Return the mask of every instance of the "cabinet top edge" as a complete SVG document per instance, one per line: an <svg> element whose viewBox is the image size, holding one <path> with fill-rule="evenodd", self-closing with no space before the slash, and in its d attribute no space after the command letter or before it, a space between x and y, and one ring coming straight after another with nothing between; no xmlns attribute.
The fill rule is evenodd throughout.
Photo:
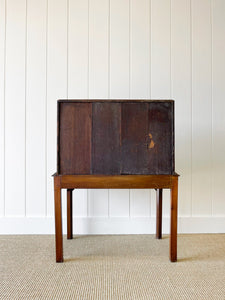
<svg viewBox="0 0 225 300"><path fill-rule="evenodd" d="M60 99L56 101L59 103L88 103L103 102L107 102L128 103L140 103L153 102L168 103L166 102L172 103L175 101L173 100L153 99Z"/></svg>

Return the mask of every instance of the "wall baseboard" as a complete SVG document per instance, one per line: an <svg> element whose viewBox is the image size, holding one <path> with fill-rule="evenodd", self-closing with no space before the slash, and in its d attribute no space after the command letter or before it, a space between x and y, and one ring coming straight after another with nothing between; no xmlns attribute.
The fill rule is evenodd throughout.
<svg viewBox="0 0 225 300"><path fill-rule="evenodd" d="M124 217L114 217L110 218L102 217L74 217L74 234L155 234L155 218L139 217L132 218ZM54 217L0 217L0 234L54 234L55 230L54 225ZM178 233L225 233L225 216L219 217L179 217L178 222ZM163 234L169 234L169 225L170 217L163 217ZM63 232L66 233L66 218L63 218Z"/></svg>

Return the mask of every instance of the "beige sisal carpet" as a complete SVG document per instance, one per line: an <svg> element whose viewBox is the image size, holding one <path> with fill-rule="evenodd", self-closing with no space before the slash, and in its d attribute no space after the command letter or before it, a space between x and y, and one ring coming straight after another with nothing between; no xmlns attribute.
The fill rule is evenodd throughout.
<svg viewBox="0 0 225 300"><path fill-rule="evenodd" d="M168 300L175 299L225 299L225 234L213 235L178 235L178 263L170 263L168 259L168 252L169 238L165 237L161 240L156 240L153 235L79 236L67 241L64 237L64 253L65 263L55 264L54 236L0 236L0 299L109 299L164 299Z"/></svg>

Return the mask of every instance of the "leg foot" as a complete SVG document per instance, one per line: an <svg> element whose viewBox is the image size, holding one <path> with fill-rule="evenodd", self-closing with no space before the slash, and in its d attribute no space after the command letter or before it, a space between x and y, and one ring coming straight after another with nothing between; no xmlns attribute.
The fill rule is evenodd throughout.
<svg viewBox="0 0 225 300"><path fill-rule="evenodd" d="M59 179L58 177L54 177L54 187L55 207L55 236L56 256L56 262L63 262L63 248L62 229L62 216L61 197L61 189L59 185Z"/></svg>
<svg viewBox="0 0 225 300"><path fill-rule="evenodd" d="M170 230L170 258L171 262L176 262L177 260L177 212L178 194L178 180L177 176L174 180L173 178L173 186L171 190L171 211Z"/></svg>

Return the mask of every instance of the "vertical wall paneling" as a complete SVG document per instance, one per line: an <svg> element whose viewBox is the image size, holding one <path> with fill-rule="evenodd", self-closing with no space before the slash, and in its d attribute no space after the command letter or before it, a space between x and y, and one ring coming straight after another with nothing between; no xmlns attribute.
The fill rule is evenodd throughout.
<svg viewBox="0 0 225 300"><path fill-rule="evenodd" d="M150 31L150 4L149 0L131 0L130 3L130 61L130 98L135 99L148 99L150 95Z"/></svg>
<svg viewBox="0 0 225 300"><path fill-rule="evenodd" d="M112 217L129 217L129 190L127 189L111 189L109 195L109 216Z"/></svg>
<svg viewBox="0 0 225 300"><path fill-rule="evenodd" d="M212 165L211 163L212 159L212 89L211 85L212 81L211 74L211 14L210 10L211 6L209 0L201 0L197 1L192 1L192 89L193 87L192 94L192 211L193 215L211 215L211 209L212 175L211 177ZM198 18L200 14L202 18Z"/></svg>
<svg viewBox="0 0 225 300"><path fill-rule="evenodd" d="M130 15L129 17L130 11L129 0L114 0L110 2L110 99L123 98L128 99L130 96L129 88L130 88L129 76L130 66L130 54L129 50L130 42L130 30L129 25Z"/></svg>
<svg viewBox="0 0 225 300"><path fill-rule="evenodd" d="M68 31L68 99L88 99L88 31L88 0L69 0ZM74 216L80 216L84 217L87 216L87 190L83 189L75 189L73 192L73 212Z"/></svg>
<svg viewBox="0 0 225 300"><path fill-rule="evenodd" d="M130 5L129 0L114 0L110 2L110 17L109 40L110 49L109 50L110 55L109 60L110 60L109 77L109 93L109 98L114 99L118 98L122 98L129 99L130 95ZM130 216L130 190L109 190L109 216Z"/></svg>
<svg viewBox="0 0 225 300"><path fill-rule="evenodd" d="M212 212L215 215L225 215L225 203L224 199L225 191L225 161L224 157L225 149L225 103L224 99L225 91L225 86L224 82L225 76L225 61L224 57L225 49L225 1L221 0L213 0L212 3L212 64L212 116L212 155L213 180L212 181L213 185L212 198L213 203Z"/></svg>
<svg viewBox="0 0 225 300"><path fill-rule="evenodd" d="M54 198L52 174L56 171L57 99L118 98L123 99L175 99L175 170L182 175L179 179L179 215L181 219L179 231L221 231L224 227L225 204L224 200L225 186L225 161L224 157L225 147L224 95L225 91L225 0L22 0L0 0L0 223L3 233L27 230L27 223L32 224L29 230L36 232L51 233L52 227L48 228L54 214ZM98 231L98 226L88 227L89 217L93 218L93 224L101 218L109 218L109 226L119 217L129 224L120 229L122 233L128 229L133 233L133 217L156 217L155 190L118 190L82 190L73 191L75 220L74 227L75 233ZM170 192L164 189L163 216L169 216ZM63 190L63 215L66 215L66 190ZM193 216L197 224L193 228ZM115 231L114 225L108 230ZM42 223L39 227L37 219ZM150 232L154 229L148 226ZM138 230L142 231L141 224Z"/></svg>
<svg viewBox="0 0 225 300"><path fill-rule="evenodd" d="M170 61L170 45L170 8L170 0L152 0L151 3L151 99L169 99L171 96L171 89L170 82L171 84Z"/></svg>
<svg viewBox="0 0 225 300"><path fill-rule="evenodd" d="M171 99L171 34L170 30L171 20L171 0L152 0L151 3L151 69L151 99ZM170 198L169 191L164 189L163 194L163 215L169 215ZM155 216L155 201L151 200L151 212L152 216Z"/></svg>
<svg viewBox="0 0 225 300"><path fill-rule="evenodd" d="M47 28L48 26L47 37L47 110L46 114L47 120L47 165L46 169L47 183L47 215L49 216L53 215L53 180L51 176L56 170L56 137L57 133L56 131L57 99L67 98L67 1L61 0L48 0L48 21Z"/></svg>
<svg viewBox="0 0 225 300"><path fill-rule="evenodd" d="M7 1L6 40L5 84L5 208L6 216L25 216L25 78L26 53L25 49L26 45L26 0L20 0L16 1L10 0ZM12 178L15 178L14 182L12 188Z"/></svg>
<svg viewBox="0 0 225 300"><path fill-rule="evenodd" d="M172 0L171 15L171 58L172 92L172 97L175 101L175 134L176 156L175 154L176 161L175 163L176 171L182 175L179 179L179 215L191 216L191 149L192 151L191 142L191 49L190 45L191 41L190 36L191 36L190 9L190 0Z"/></svg>
<svg viewBox="0 0 225 300"><path fill-rule="evenodd" d="M5 114L4 116L5 110L5 56L5 32L6 18L5 13L6 9L5 4L6 6L5 0L0 0L0 216L4 216L5 199L5 177L4 179L5 169L4 167L5 163L5 150L4 152L5 146Z"/></svg>
<svg viewBox="0 0 225 300"><path fill-rule="evenodd" d="M131 0L130 3L130 72L130 98L137 99L141 98L146 99L150 99L150 1L146 0ZM130 213L132 217L139 216L149 216L150 212L150 190L140 190L130 189Z"/></svg>
<svg viewBox="0 0 225 300"><path fill-rule="evenodd" d="M150 203L151 205L150 199L151 201L151 194L149 189L132 189L130 193L130 213L131 217L148 217L150 216L151 208Z"/></svg>
<svg viewBox="0 0 225 300"><path fill-rule="evenodd" d="M94 99L95 98L107 98L108 96L108 44L109 6L109 0L91 0L89 3L89 97Z"/></svg>
<svg viewBox="0 0 225 300"><path fill-rule="evenodd" d="M68 13L69 13L68 20L68 97L71 99L88 99L88 0L70 0Z"/></svg>
<svg viewBox="0 0 225 300"><path fill-rule="evenodd" d="M88 216L91 217L107 217L108 215L108 190L106 189L90 189L92 190L88 190Z"/></svg>
<svg viewBox="0 0 225 300"><path fill-rule="evenodd" d="M108 89L109 63L109 46L108 42L109 22L109 0L93 0L89 2L89 98L93 99L108 98ZM108 216L108 192L107 188L102 190L88 190L88 212L90 216Z"/></svg>
<svg viewBox="0 0 225 300"><path fill-rule="evenodd" d="M46 139L46 78L46 28L47 4L46 0L37 1L33 0L27 0L27 58L26 95L26 199L28 200L26 204L26 212L28 216L40 216L45 215L46 187L45 157L46 147L45 143Z"/></svg>

